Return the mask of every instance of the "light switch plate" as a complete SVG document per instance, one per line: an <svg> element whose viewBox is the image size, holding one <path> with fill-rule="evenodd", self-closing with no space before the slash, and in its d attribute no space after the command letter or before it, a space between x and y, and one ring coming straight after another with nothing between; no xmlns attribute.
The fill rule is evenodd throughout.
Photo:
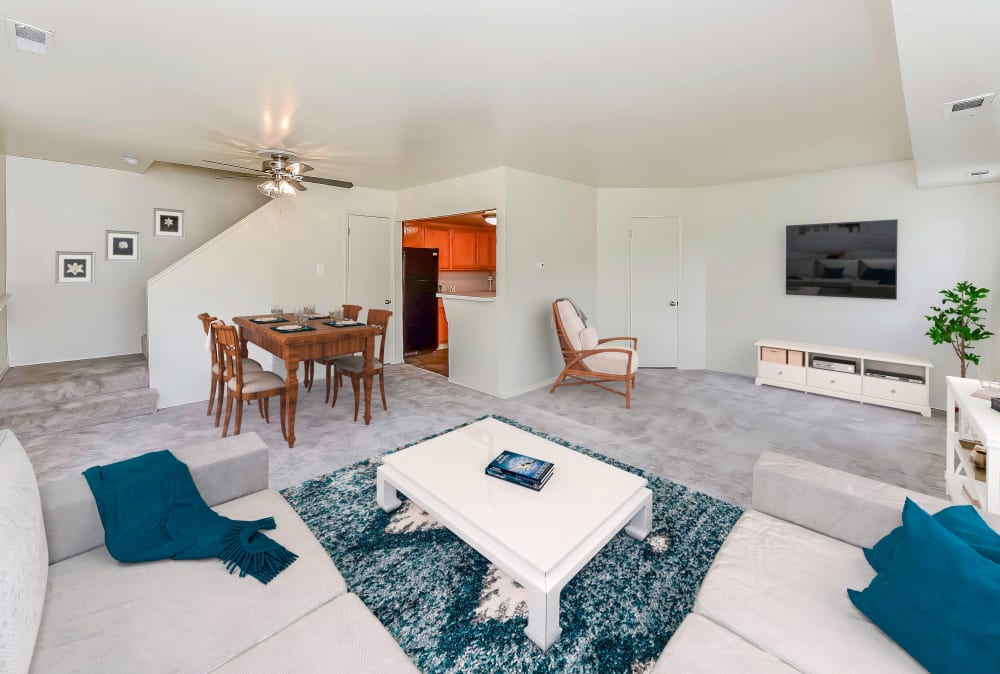
<svg viewBox="0 0 1000 674"><path fill-rule="evenodd" d="M317 263L316 266L316 274L319 275L324 275L325 273L325 267L324 263Z"/></svg>
<svg viewBox="0 0 1000 674"><path fill-rule="evenodd" d="M546 270L545 263L543 262L540 262L536 263L536 270L540 271L544 271Z"/></svg>

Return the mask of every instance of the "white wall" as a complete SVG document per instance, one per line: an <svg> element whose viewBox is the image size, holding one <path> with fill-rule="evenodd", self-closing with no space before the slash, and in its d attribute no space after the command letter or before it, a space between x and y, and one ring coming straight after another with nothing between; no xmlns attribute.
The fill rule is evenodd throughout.
<svg viewBox="0 0 1000 674"><path fill-rule="evenodd" d="M500 305L503 321L502 342L501 397L513 396L552 382L561 369L563 364L552 322L551 304L556 297L571 296L583 307L596 306L597 260L596 218L597 190L593 187L510 168L506 172L505 248L504 271L497 279L506 301ZM545 263L545 271L539 271L535 266L540 262Z"/></svg>
<svg viewBox="0 0 1000 674"><path fill-rule="evenodd" d="M706 340L705 249L703 211L703 189L697 188L657 189L603 188L597 190L597 295L594 322L601 336L626 335L628 298L627 294L629 233L632 218L640 216L680 216L682 224L681 270L678 324L678 364L680 368L693 369L706 367Z"/></svg>
<svg viewBox="0 0 1000 674"><path fill-rule="evenodd" d="M140 336L146 332L146 280L262 205L264 200L254 189L253 181L213 180L214 172L171 164L154 164L145 174L7 156L6 161L7 215L7 289L13 295L9 308L9 335L10 363L19 365L136 353L140 350ZM94 283L85 285L56 285L56 251L94 252L95 256ZM140 262L105 261L105 230L139 231L140 235ZM185 210L184 239L153 237L153 212L155 207ZM71 334L53 328L53 316L60 327L74 326Z"/></svg>
<svg viewBox="0 0 1000 674"><path fill-rule="evenodd" d="M0 153L0 295L6 294L7 278L7 230L6 225L7 221L6 210L6 157ZM8 337L8 309L0 306L0 379L6 373L9 368Z"/></svg>
<svg viewBox="0 0 1000 674"><path fill-rule="evenodd" d="M945 396L943 376L958 373L957 359L947 346L933 346L924 334L928 324L924 317L939 291L964 279L1000 293L1000 184L917 190L912 162L907 161L712 187L703 190L707 261L707 362L709 369L751 375L755 370L754 340L767 336L891 351L927 357L935 363L932 380L932 406L942 408ZM827 297L786 296L784 276L785 226L790 224L898 218L898 300Z"/></svg>
<svg viewBox="0 0 1000 674"><path fill-rule="evenodd" d="M348 213L394 218L395 195L391 192L361 188L346 190L310 184L308 191L288 200L272 201L148 282L150 354L150 385L158 390L160 408L208 399L209 388L208 368L209 356L204 350L204 336L195 317L204 310L229 322L234 315L267 314L273 302L281 304L288 311L306 302L315 301L319 309L329 309L346 302L346 226ZM264 361L266 367L272 366L270 356L254 348L250 356ZM327 272L320 277L316 273L316 262L324 263ZM281 363L273 363L273 370L283 374Z"/></svg>
<svg viewBox="0 0 1000 674"><path fill-rule="evenodd" d="M401 190L397 194L397 217L393 241L394 250L401 254L401 221L493 209L497 209L497 297L495 303L472 307L467 302L447 301L445 309L449 322L449 381L494 395L500 395L500 353L502 336L498 334L502 309L507 297L502 282L506 274L505 250L506 224L505 203L506 199L505 168L496 168L445 181ZM400 267L396 282L397 297L402 297L402 277ZM402 339L397 341L397 359L402 360ZM463 326L474 326L474 330L461 330ZM454 312L464 312L469 315L460 317Z"/></svg>

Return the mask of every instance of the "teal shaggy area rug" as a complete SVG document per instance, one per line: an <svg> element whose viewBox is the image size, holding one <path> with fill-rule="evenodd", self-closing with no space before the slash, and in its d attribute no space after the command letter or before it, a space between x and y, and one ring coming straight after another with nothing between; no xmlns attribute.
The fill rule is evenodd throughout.
<svg viewBox="0 0 1000 674"><path fill-rule="evenodd" d="M423 672L531 672L588 672L638 674L648 670L693 604L696 593L721 544L743 511L738 507L502 417L495 418L648 479L653 496L653 527L645 541L636 541L621 531L564 588L561 599L561 637L544 654L522 632L527 624L527 593L521 586L408 500L393 513L385 513L375 504L376 474L381 458L364 461L281 492L319 540L345 577L349 589L363 600Z"/></svg>

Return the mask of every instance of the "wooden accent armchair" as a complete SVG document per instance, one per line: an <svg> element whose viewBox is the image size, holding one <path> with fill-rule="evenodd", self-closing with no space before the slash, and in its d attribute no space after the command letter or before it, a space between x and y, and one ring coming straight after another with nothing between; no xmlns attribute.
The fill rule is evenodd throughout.
<svg viewBox="0 0 1000 674"><path fill-rule="evenodd" d="M553 315L557 337L564 361L564 367L550 389L550 393L563 386L592 385L626 398L626 408L630 408L631 391L636 385L635 381L638 364L637 337L618 337L598 339L595 328L586 326L574 303L566 299L560 299L552 303ZM617 341L630 341L633 347L600 347L605 344ZM625 382L625 392L607 386L605 382Z"/></svg>

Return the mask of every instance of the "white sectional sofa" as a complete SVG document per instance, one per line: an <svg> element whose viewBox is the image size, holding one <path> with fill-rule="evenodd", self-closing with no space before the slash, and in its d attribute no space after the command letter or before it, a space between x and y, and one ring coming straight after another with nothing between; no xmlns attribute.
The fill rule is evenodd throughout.
<svg viewBox="0 0 1000 674"><path fill-rule="evenodd" d="M268 585L229 574L218 559L122 564L112 559L103 545L103 531L93 498L82 476L73 476L38 487L28 458L12 431L0 431L0 673L49 672L189 672L306 671L400 673L417 671L393 638L357 597L348 592L343 577L309 529L276 491L268 489L267 446L252 432L174 452L188 466L205 501L223 515L241 520L275 516L277 530L267 533L300 558Z"/></svg>
<svg viewBox="0 0 1000 674"><path fill-rule="evenodd" d="M931 514L953 503L772 452L764 452L755 466L752 505L728 536L702 584L694 606L658 659L654 673L760 673L925 672L921 666L856 609L847 596L846 588L865 589L875 575L862 553L900 523L903 503L908 496ZM985 516L988 523L1000 532L1000 518ZM975 629L975 616L965 628Z"/></svg>

